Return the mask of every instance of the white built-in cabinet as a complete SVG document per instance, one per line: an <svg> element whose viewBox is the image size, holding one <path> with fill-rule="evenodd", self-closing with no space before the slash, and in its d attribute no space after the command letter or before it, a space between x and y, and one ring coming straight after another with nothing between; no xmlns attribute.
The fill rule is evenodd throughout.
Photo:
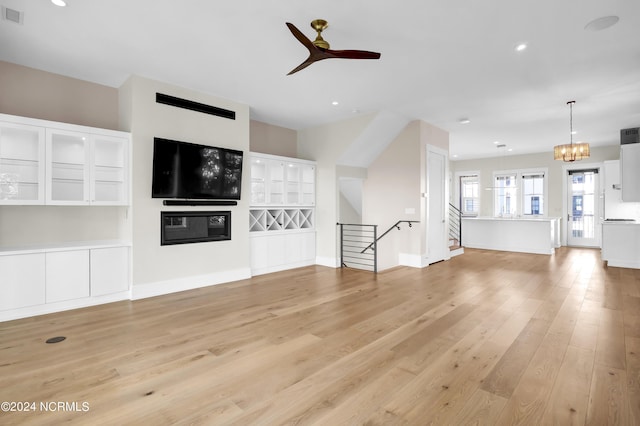
<svg viewBox="0 0 640 426"><path fill-rule="evenodd" d="M0 204L11 205L45 204L52 205L129 205L129 134L122 132L0 114Z"/></svg>
<svg viewBox="0 0 640 426"><path fill-rule="evenodd" d="M255 275L315 264L315 191L316 167L315 162L310 161L264 154L250 153L251 191L251 203L249 219L249 225L251 244L251 267L253 276Z"/></svg>
<svg viewBox="0 0 640 426"><path fill-rule="evenodd" d="M26 248L0 248L0 321L13 319L130 298L130 245L120 242L95 242L70 245Z"/></svg>
<svg viewBox="0 0 640 426"><path fill-rule="evenodd" d="M130 202L130 135L124 132L16 116L0 114L0 209L10 205L41 205L45 215L49 205L82 206L128 206ZM49 242L26 247L3 247L0 240L0 321L36 315L130 298L130 243L126 241L61 243ZM27 222L15 226L30 226Z"/></svg>
<svg viewBox="0 0 640 426"><path fill-rule="evenodd" d="M621 155L620 153L621 169L622 199L625 202L640 202L640 143L621 145Z"/></svg>

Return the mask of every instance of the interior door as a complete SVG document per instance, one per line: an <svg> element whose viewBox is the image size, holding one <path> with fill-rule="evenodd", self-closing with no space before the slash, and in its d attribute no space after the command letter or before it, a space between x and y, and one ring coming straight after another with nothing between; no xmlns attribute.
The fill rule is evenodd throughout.
<svg viewBox="0 0 640 426"><path fill-rule="evenodd" d="M571 170L568 172L567 189L567 245L571 246L600 247L600 235L598 231L599 221L598 176L598 169L590 170Z"/></svg>
<svg viewBox="0 0 640 426"><path fill-rule="evenodd" d="M445 206L446 156L438 151L429 150L427 152L427 190L428 198L427 255L429 264L444 260L446 257L448 247L446 233Z"/></svg>

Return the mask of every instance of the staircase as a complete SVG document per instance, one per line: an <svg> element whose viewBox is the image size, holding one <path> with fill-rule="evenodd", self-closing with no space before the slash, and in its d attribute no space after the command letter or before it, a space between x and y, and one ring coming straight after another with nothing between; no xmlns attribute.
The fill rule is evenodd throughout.
<svg viewBox="0 0 640 426"><path fill-rule="evenodd" d="M451 204L449 204L449 244L450 256L453 257L464 253L464 249L462 246L461 219L461 211Z"/></svg>

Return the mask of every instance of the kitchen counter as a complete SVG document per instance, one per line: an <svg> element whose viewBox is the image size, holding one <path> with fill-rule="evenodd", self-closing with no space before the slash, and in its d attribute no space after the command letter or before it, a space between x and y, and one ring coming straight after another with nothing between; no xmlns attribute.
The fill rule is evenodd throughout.
<svg viewBox="0 0 640 426"><path fill-rule="evenodd" d="M607 261L608 266L640 269L640 223L627 221L604 221L602 225L602 245L601 256L603 261Z"/></svg>
<svg viewBox="0 0 640 426"><path fill-rule="evenodd" d="M560 247L560 217L475 217L473 218L462 218L462 243L464 247L494 250L544 254L550 255L555 253L555 248Z"/></svg>

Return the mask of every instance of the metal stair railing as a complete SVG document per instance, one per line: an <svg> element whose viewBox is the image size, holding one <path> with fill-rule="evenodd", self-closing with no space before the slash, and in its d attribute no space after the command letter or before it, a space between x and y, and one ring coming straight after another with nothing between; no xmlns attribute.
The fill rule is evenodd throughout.
<svg viewBox="0 0 640 426"><path fill-rule="evenodd" d="M459 246L462 246L461 220L461 211L453 205L449 204L449 240L455 240Z"/></svg>
<svg viewBox="0 0 640 426"><path fill-rule="evenodd" d="M413 223L419 223L419 221L399 220L375 240L375 244L377 241L381 239L385 236L395 228L398 230L402 229L398 226L402 223L408 223L411 228ZM367 249L371 249L375 252L375 248L373 247L374 243L372 243L364 249L362 251L363 254Z"/></svg>
<svg viewBox="0 0 640 426"><path fill-rule="evenodd" d="M377 256L375 251L375 247L377 239L377 225L355 224L349 224L337 223L340 227L340 257L341 267L350 267L377 272ZM369 253L364 253L363 247L368 247L373 244L374 250Z"/></svg>

